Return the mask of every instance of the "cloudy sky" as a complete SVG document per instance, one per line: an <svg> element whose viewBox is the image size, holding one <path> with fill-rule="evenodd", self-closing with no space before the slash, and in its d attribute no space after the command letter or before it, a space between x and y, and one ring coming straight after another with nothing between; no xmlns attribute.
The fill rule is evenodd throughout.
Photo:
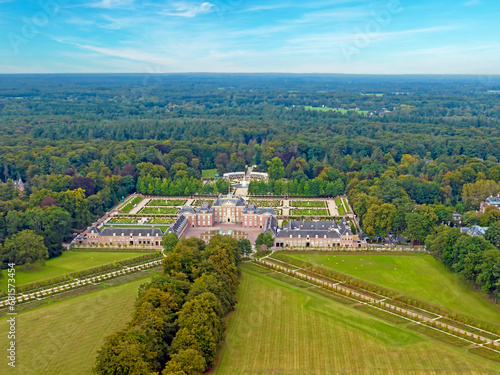
<svg viewBox="0 0 500 375"><path fill-rule="evenodd" d="M121 0L0 0L0 73L125 72L149 73L180 72L237 72L423 74L500 74L500 0L389 0L378 1L326 0L278 1L246 0L173 1Z"/></svg>

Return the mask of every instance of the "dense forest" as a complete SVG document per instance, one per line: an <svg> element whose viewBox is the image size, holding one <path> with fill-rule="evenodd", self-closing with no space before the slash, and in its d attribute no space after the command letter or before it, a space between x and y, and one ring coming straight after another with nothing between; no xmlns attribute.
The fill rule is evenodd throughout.
<svg viewBox="0 0 500 375"><path fill-rule="evenodd" d="M226 191L227 186L220 182L203 185L200 180L203 169L217 169L219 173L244 170L246 165L257 165L258 170L270 172L270 182L251 183L249 192L256 195L331 196L346 194L368 237L375 241L390 235L398 235L411 242L426 243L436 257L486 293L499 295L500 257L494 228L498 225L500 211L488 208L484 214L477 213L481 200L498 193L500 178L500 77L288 75L199 75L72 75L0 76L0 212L0 243L4 261L31 262L19 256L19 243L43 241L42 258L58 256L62 250L61 243L88 225L131 192L165 195L210 194ZM453 229L452 213L461 213L463 225L477 224L492 228L484 240L476 240ZM14 185L20 178L24 183L24 191L19 191Z"/></svg>

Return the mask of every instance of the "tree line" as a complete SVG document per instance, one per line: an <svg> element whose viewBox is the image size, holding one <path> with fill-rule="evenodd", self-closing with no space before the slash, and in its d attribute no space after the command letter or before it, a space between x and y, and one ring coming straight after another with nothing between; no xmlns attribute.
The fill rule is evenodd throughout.
<svg viewBox="0 0 500 375"><path fill-rule="evenodd" d="M178 244L175 235L167 234L162 242L165 248L166 254L163 265L163 275L154 278L149 283L141 285L131 320L125 328L107 337L97 356L93 372L97 374L156 374L160 372L164 375L200 375L214 365L218 347L224 336L224 317L236 304L235 295L238 284L240 256L242 250L235 239L215 235L206 246L202 240L194 238L183 238Z"/></svg>

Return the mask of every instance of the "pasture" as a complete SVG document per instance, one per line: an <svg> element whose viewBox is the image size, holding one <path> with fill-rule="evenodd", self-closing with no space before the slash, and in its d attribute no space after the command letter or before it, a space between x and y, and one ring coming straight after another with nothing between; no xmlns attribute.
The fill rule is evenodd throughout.
<svg viewBox="0 0 500 375"><path fill-rule="evenodd" d="M125 326L132 316L134 302L140 285L148 281L146 277L140 280L73 298L37 309L22 313L17 316L16 335L16 368L9 368L7 373L15 375L27 374L50 375L57 374L90 375L98 349L102 346L105 337ZM0 336L0 346L5 349L9 348L7 335L8 329L7 317L0 320L0 331L5 333ZM6 362L2 366L7 367Z"/></svg>
<svg viewBox="0 0 500 375"><path fill-rule="evenodd" d="M16 267L16 286L42 281L78 271L92 268L122 260L144 255L144 252L106 252L102 251L90 252L65 251L61 256L47 260L42 267L36 266L31 270L26 271L23 266ZM5 291L7 287L6 270L3 270L4 278L0 280L0 290Z"/></svg>
<svg viewBox="0 0 500 375"><path fill-rule="evenodd" d="M426 254L406 255L373 255L326 253L303 253L287 253L289 256L352 276L359 279L391 289L403 294L471 316L481 320L499 324L500 318L500 307L492 302L484 295L474 290L456 275L448 270L431 256Z"/></svg>
<svg viewBox="0 0 500 375"><path fill-rule="evenodd" d="M404 325L387 322L338 300L298 280L276 274L253 265L244 264L242 280L238 290L236 310L229 316L224 344L219 355L217 366L209 373L218 375L269 374L336 374L341 373L370 374L406 374L410 373L443 374L486 374L500 372L500 365L469 353L466 347L454 347L407 329Z"/></svg>

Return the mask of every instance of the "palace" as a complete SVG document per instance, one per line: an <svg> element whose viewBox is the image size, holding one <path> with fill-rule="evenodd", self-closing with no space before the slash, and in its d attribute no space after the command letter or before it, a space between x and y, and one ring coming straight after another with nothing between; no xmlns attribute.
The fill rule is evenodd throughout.
<svg viewBox="0 0 500 375"><path fill-rule="evenodd" d="M320 248L343 247L361 247L361 242L358 236L354 235L351 231L348 220L344 218L337 224L333 221L293 221L286 224L282 230L278 231L275 237L275 248L298 247L313 247Z"/></svg>
<svg viewBox="0 0 500 375"><path fill-rule="evenodd" d="M134 229L116 228L112 227L100 229L95 226L91 226L86 232L75 239L75 243L80 244L95 245L93 246L106 245L112 247L120 247L131 246L153 248L161 248L161 243L164 232L162 230L157 228L138 228Z"/></svg>
<svg viewBox="0 0 500 375"><path fill-rule="evenodd" d="M244 199L240 197L233 198L230 194L227 198L220 198L215 201L212 206L205 204L199 208L187 207L183 207L178 214L187 217L189 227L211 227L220 224L225 223L242 224L243 227L252 228L264 228L266 224L266 220L271 216L277 216L276 211L270 208L258 208L254 205L247 205Z"/></svg>
<svg viewBox="0 0 500 375"><path fill-rule="evenodd" d="M200 207L185 206L180 209L176 220L166 231L166 233L175 233L179 239L186 236L199 236L209 233L237 231L247 233L253 242L259 233L270 232L274 239L274 248L278 249L309 248L325 249L337 247L345 247L352 248L361 246L361 241L358 236L352 233L349 221L344 218L339 222L329 221L290 221L282 229L278 228L277 212L271 208L260 208L246 202L242 197L234 197L230 194L214 201L212 205L204 204ZM105 226L101 224L100 228L92 226L83 233L77 236L74 241L76 245L85 245L119 247L136 247L161 248L161 243L164 232L158 228L153 227L123 228L110 226Z"/></svg>

